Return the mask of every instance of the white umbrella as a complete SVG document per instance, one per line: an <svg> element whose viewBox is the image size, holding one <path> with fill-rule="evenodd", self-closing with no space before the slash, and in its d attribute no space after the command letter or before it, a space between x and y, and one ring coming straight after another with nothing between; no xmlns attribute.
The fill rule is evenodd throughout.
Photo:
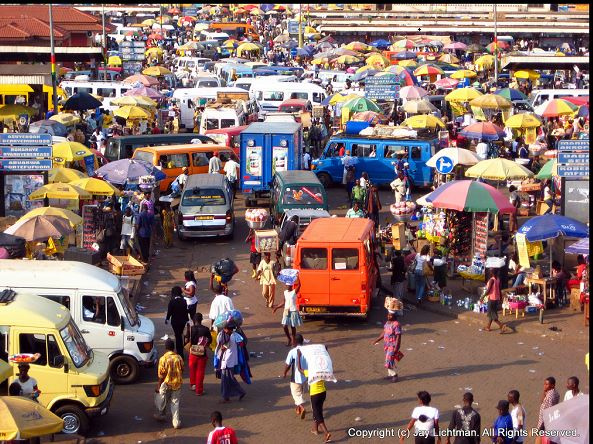
<svg viewBox="0 0 593 444"><path fill-rule="evenodd" d="M543 410L544 427L546 431L556 431L569 436L559 435L560 444L582 444L589 443L589 395L585 394L580 394L567 401L565 401Z"/></svg>
<svg viewBox="0 0 593 444"><path fill-rule="evenodd" d="M442 149L428 160L426 163L427 166L435 168L437 167L437 163L440 159L445 157L449 159L453 162L453 166L460 164L463 165L476 165L479 161L475 153L469 150L461 148L452 147Z"/></svg>

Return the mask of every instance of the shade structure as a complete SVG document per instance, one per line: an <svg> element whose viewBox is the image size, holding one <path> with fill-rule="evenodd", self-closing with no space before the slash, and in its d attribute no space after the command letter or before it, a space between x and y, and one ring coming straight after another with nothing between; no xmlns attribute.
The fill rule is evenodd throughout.
<svg viewBox="0 0 593 444"><path fill-rule="evenodd" d="M434 76L439 75L444 73L444 71L440 68L434 65L428 64L424 64L415 69L413 73L417 76Z"/></svg>
<svg viewBox="0 0 593 444"><path fill-rule="evenodd" d="M381 109L371 100L367 99L363 97L358 97L349 100L343 103L342 109L347 108L353 113L358 112L369 111L373 111L381 114Z"/></svg>
<svg viewBox="0 0 593 444"><path fill-rule="evenodd" d="M281 34L277 36L276 36L273 41L276 43L284 43L288 42L291 38L289 34Z"/></svg>
<svg viewBox="0 0 593 444"><path fill-rule="evenodd" d="M78 215L72 211L67 209L54 207L39 207L30 211L20 218L19 220L24 219L29 219L33 217L41 215L46 216L54 216L63 218L69 221L70 225L74 227L82 223L83 220L81 216Z"/></svg>
<svg viewBox="0 0 593 444"><path fill-rule="evenodd" d="M123 80L123 82L129 84L133 84L138 82L147 87L160 84L159 83L159 82L156 78L142 74L135 74L133 75L128 77Z"/></svg>
<svg viewBox="0 0 593 444"><path fill-rule="evenodd" d="M128 181L137 181L140 177L150 175L154 176L157 181L163 180L166 176L163 172L159 170L150 163L145 161L130 159L122 159L108 163L100 168L96 171L96 175L113 184L123 185Z"/></svg>
<svg viewBox="0 0 593 444"><path fill-rule="evenodd" d="M18 396L2 396L0 399L0 438L7 441L21 439L27 439L49 435L60 432L64 426L64 421L59 417L47 409L37 402L27 398Z"/></svg>
<svg viewBox="0 0 593 444"><path fill-rule="evenodd" d="M573 254L589 254L590 246L589 241L589 237L587 237L576 242L567 247L565 251L568 253Z"/></svg>
<svg viewBox="0 0 593 444"><path fill-rule="evenodd" d="M60 114L53 115L48 119L54 121L61 123L66 126L71 126L76 124L80 122L80 117L74 115L69 113L58 113Z"/></svg>
<svg viewBox="0 0 593 444"><path fill-rule="evenodd" d="M445 125L442 120L430 114L421 114L423 115L418 115L408 118L402 122L401 126L407 126L414 129L436 128L439 127L444 128Z"/></svg>
<svg viewBox="0 0 593 444"><path fill-rule="evenodd" d="M347 65L354 64L360 62L360 59L354 56L348 55L342 55L330 61L333 63L335 63Z"/></svg>
<svg viewBox="0 0 593 444"><path fill-rule="evenodd" d="M383 39L379 39L370 43L371 46L383 49L386 48L388 48L391 44L391 42L387 40Z"/></svg>
<svg viewBox="0 0 593 444"><path fill-rule="evenodd" d="M453 91L445 96L446 101L468 102L482 95L482 94L474 88L470 87L463 87L465 88L460 88Z"/></svg>
<svg viewBox="0 0 593 444"><path fill-rule="evenodd" d="M460 61L459 58L458 58L452 54L442 54L438 59L439 61L447 63L452 64L458 63Z"/></svg>
<svg viewBox="0 0 593 444"><path fill-rule="evenodd" d="M436 168L438 161L442 158L446 158L445 162L452 161L453 166L458 165L476 165L479 161L475 152L463 148L453 147L445 148L440 150L427 161L426 165L430 167Z"/></svg>
<svg viewBox="0 0 593 444"><path fill-rule="evenodd" d="M520 91L516 89L512 88L504 88L495 91L495 94L499 95L511 101L520 100L528 100L528 97Z"/></svg>
<svg viewBox="0 0 593 444"><path fill-rule="evenodd" d="M405 102L402 108L406 113L413 114L429 114L433 112L437 111L437 108L430 102L424 99L418 100L409 100Z"/></svg>
<svg viewBox="0 0 593 444"><path fill-rule="evenodd" d="M393 50L404 49L410 49L414 48L415 44L415 42L411 40L407 39L401 39L392 44L390 48L393 52Z"/></svg>
<svg viewBox="0 0 593 444"><path fill-rule="evenodd" d="M102 196L111 196L115 195L117 196L121 194L120 191L111 184L106 181L95 178L83 178L70 182L71 185L79 187L93 195Z"/></svg>
<svg viewBox="0 0 593 444"><path fill-rule="evenodd" d="M35 134L49 134L53 136L57 136L66 137L68 133L67 127L63 124L54 120L48 120L42 120L34 122L29 125L29 132Z"/></svg>
<svg viewBox="0 0 593 444"><path fill-rule="evenodd" d="M400 89L400 98L410 100L419 99L428 95L428 93L425 89L418 86L405 86Z"/></svg>
<svg viewBox="0 0 593 444"><path fill-rule="evenodd" d="M512 103L507 99L499 95L493 94L485 94L470 101L469 103L470 105L485 109L497 109L495 110L504 109L508 109L512 107Z"/></svg>
<svg viewBox="0 0 593 444"><path fill-rule="evenodd" d="M236 50L237 56L241 56L242 53L247 52L258 52L262 49L259 46L253 43L248 42L242 44L238 46Z"/></svg>
<svg viewBox="0 0 593 444"><path fill-rule="evenodd" d="M529 69L522 69L524 70L520 70L513 73L513 77L520 79L524 79L535 80L539 79L541 76L539 72Z"/></svg>
<svg viewBox="0 0 593 444"><path fill-rule="evenodd" d="M118 98L111 101L111 105L122 106L133 106L152 107L156 106L157 102L145 96L123 96Z"/></svg>
<svg viewBox="0 0 593 444"><path fill-rule="evenodd" d="M519 113L513 115L505 121L505 126L509 128L523 129L528 128L535 128L541 126L542 122L540 120L535 114L531 113Z"/></svg>
<svg viewBox="0 0 593 444"><path fill-rule="evenodd" d="M60 238L68 235L74 231L67 219L57 216L49 216L39 215L28 219L22 219L4 231L4 233L19 236L30 242L37 241L45 241L49 238Z"/></svg>
<svg viewBox="0 0 593 444"><path fill-rule="evenodd" d="M488 179L489 180L518 180L527 178L533 176L533 173L525 167L511 160L500 158L481 160L480 162L466 170L465 175L467 177Z"/></svg>
<svg viewBox="0 0 593 444"><path fill-rule="evenodd" d="M497 126L490 122L480 122L473 124L469 125L459 132L465 137L477 139L481 139L489 141L496 140L504 138L505 134L503 129Z"/></svg>
<svg viewBox="0 0 593 444"><path fill-rule="evenodd" d="M475 63L476 69L481 70L479 71L487 70L493 67L494 63L494 57L491 55L484 55L476 59ZM478 52L480 51L475 51Z"/></svg>
<svg viewBox="0 0 593 444"><path fill-rule="evenodd" d="M52 158L56 159L57 158L61 159L65 161L72 161L81 160L86 157L94 154L84 145L78 142L69 142L60 142L52 145Z"/></svg>
<svg viewBox="0 0 593 444"><path fill-rule="evenodd" d="M205 49L205 47L200 43L196 41L190 41L178 47L177 50L193 50L200 51Z"/></svg>
<svg viewBox="0 0 593 444"><path fill-rule="evenodd" d="M114 116L121 117L127 120L142 119L146 119L150 118L150 114L142 108L137 106L131 106L127 105L122 107L121 107L114 111Z"/></svg>
<svg viewBox="0 0 593 444"><path fill-rule="evenodd" d="M338 103L346 102L350 100L359 98L360 96L351 93L351 94L346 93L342 92L338 92L329 97L325 99L324 100L322 104L327 106L328 105L334 105Z"/></svg>
<svg viewBox="0 0 593 444"><path fill-rule="evenodd" d="M467 47L467 45L461 42L452 42L444 46L443 49L461 50L465 50Z"/></svg>
<svg viewBox="0 0 593 444"><path fill-rule="evenodd" d="M170 70L162 66L152 66L148 68L147 68L142 71L142 74L149 76L157 77L166 75L171 74Z"/></svg>
<svg viewBox="0 0 593 444"><path fill-rule="evenodd" d="M418 62L412 59L406 59L398 62L398 64L393 66L400 66L402 67L414 69L418 67Z"/></svg>
<svg viewBox="0 0 593 444"><path fill-rule="evenodd" d="M122 64L122 62L121 57L117 56L110 56L108 59L108 66L121 66Z"/></svg>
<svg viewBox="0 0 593 444"><path fill-rule="evenodd" d="M151 98L149 99L157 100L163 98L164 96L156 90L150 87L142 86L143 87L135 88L127 91L122 95L127 96L143 96Z"/></svg>
<svg viewBox="0 0 593 444"><path fill-rule="evenodd" d="M495 188L490 185L476 181L466 180L455 180L442 185L426 197L427 201L431 202L434 207L461 211L476 212L507 213L514 213L516 210L507 197Z"/></svg>
<svg viewBox="0 0 593 444"><path fill-rule="evenodd" d="M382 69L388 66L390 66L390 60L385 57L381 54L376 53L369 56L366 60L366 64L375 67Z"/></svg>
<svg viewBox="0 0 593 444"><path fill-rule="evenodd" d="M37 112L31 107L22 105L12 104L4 105L0 106L0 117L7 118L11 117L16 120L19 116L23 114L27 114L30 116L34 116Z"/></svg>
<svg viewBox="0 0 593 444"><path fill-rule="evenodd" d="M498 51L504 50L509 48L509 44L503 41L496 41L498 42L493 42L486 46L486 50L491 53Z"/></svg>
<svg viewBox="0 0 593 444"><path fill-rule="evenodd" d="M433 83L435 84L434 85L440 88L447 89L452 89L456 87L458 85L459 81L455 79L449 78L442 78Z"/></svg>
<svg viewBox="0 0 593 444"><path fill-rule="evenodd" d="M555 176L558 176L558 171L557 169L558 163L556 159L549 159L543 166L540 170L535 176L536 178L541 180L545 179L549 179Z"/></svg>
<svg viewBox="0 0 593 444"><path fill-rule="evenodd" d="M477 77L477 75L475 71L464 69L460 69L451 74L450 78L457 79L473 78Z"/></svg>
<svg viewBox="0 0 593 444"><path fill-rule="evenodd" d="M561 402L551 407L544 409L542 413L544 420L544 424L545 430L558 433L558 436L562 436L559 441L563 444L586 444L590 442L589 439L590 430L589 423L589 395L581 392L579 396L575 396L570 400ZM564 438L563 433L565 434L568 430L572 431L568 438Z"/></svg>
<svg viewBox="0 0 593 444"><path fill-rule="evenodd" d="M0 383L4 382L8 378L13 375L13 370L12 366L7 363L6 361L2 360L0 360ZM2 258L9 258L9 256L5 257ZM3 250L6 252L5 248Z"/></svg>
<svg viewBox="0 0 593 444"><path fill-rule="evenodd" d="M392 65L386 68L385 68L384 72L387 72L395 74L399 76L400 81L403 86L409 86L418 85L418 79L414 76L412 71L402 66L398 65Z"/></svg>
<svg viewBox="0 0 593 444"><path fill-rule="evenodd" d="M569 237L584 238L589 236L589 230L586 225L574 219L564 216L552 214L546 214L541 216L537 216L530 219L518 229L518 233L525 234L528 241L532 242L555 238L561 235Z"/></svg>
<svg viewBox="0 0 593 444"><path fill-rule="evenodd" d="M349 50L356 51L366 51L370 49L369 46L362 42L356 41L346 44L345 48Z"/></svg>
<svg viewBox="0 0 593 444"><path fill-rule="evenodd" d="M577 111L578 107L572 103L568 101L561 99L553 99L547 103L547 105L543 108L543 112L541 114L542 117L557 117L563 115L570 115Z"/></svg>
<svg viewBox="0 0 593 444"><path fill-rule="evenodd" d="M29 200L39 200L47 198L50 199L68 199L72 200L81 199L91 199L91 194L81 188L65 183L54 183L45 185L32 192L29 196Z"/></svg>
<svg viewBox="0 0 593 444"><path fill-rule="evenodd" d="M362 80L368 77L370 77L374 76L380 72L376 69L372 68L368 65L366 65L362 68L369 68L367 69L361 70L359 69L352 78L353 81L357 82Z"/></svg>
<svg viewBox="0 0 593 444"><path fill-rule="evenodd" d="M350 120L355 121L359 121L368 122L372 124L383 122L386 122L390 119L382 114L372 111L364 111L362 112L358 112L353 115Z"/></svg>
<svg viewBox="0 0 593 444"><path fill-rule="evenodd" d="M417 58L417 54L415 52L409 51L400 51L395 55L396 59L401 60L411 59L415 59Z"/></svg>
<svg viewBox="0 0 593 444"><path fill-rule="evenodd" d="M102 102L90 94L85 92L78 92L67 99L63 106L64 106L64 109L71 110L78 110L80 111L97 108L103 106Z"/></svg>
<svg viewBox="0 0 593 444"><path fill-rule="evenodd" d="M48 183L68 183L74 180L81 179L88 176L82 172L75 169L62 167L52 168L48 173Z"/></svg>

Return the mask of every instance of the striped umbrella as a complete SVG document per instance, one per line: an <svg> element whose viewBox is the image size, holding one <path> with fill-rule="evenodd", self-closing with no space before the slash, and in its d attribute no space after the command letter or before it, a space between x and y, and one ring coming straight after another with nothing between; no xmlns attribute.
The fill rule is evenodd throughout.
<svg viewBox="0 0 593 444"><path fill-rule="evenodd" d="M550 179L554 176L558 176L557 165L557 159L549 159L535 176L535 178L542 180L545 179Z"/></svg>
<svg viewBox="0 0 593 444"><path fill-rule="evenodd" d="M522 180L527 178L533 176L533 173L525 167L516 162L507 159L499 158L493 158L484 160L466 170L465 177L480 178L490 180Z"/></svg>
<svg viewBox="0 0 593 444"><path fill-rule="evenodd" d="M391 45L390 50L407 49L409 49L414 48L415 44L416 43L411 40L407 39L403 39L396 42Z"/></svg>
<svg viewBox="0 0 593 444"><path fill-rule="evenodd" d="M537 116L531 113L519 113L515 114L506 120L505 126L509 128L523 129L528 128L535 128L541 126L542 123Z"/></svg>
<svg viewBox="0 0 593 444"><path fill-rule="evenodd" d="M469 125L459 132L460 134L468 138L481 139L490 141L504 138L505 134L503 129L497 126L490 122L480 122L473 124Z"/></svg>
<svg viewBox="0 0 593 444"><path fill-rule="evenodd" d="M578 110L577 106L563 99L553 99L546 105L541 114L542 117L557 117L563 115L571 115Z"/></svg>
<svg viewBox="0 0 593 444"><path fill-rule="evenodd" d="M503 213L515 213L515 208L503 194L495 188L490 185L480 182L468 180L455 180L444 184L424 198L436 208L452 209L457 211Z"/></svg>
<svg viewBox="0 0 593 444"><path fill-rule="evenodd" d="M509 48L509 44L503 41L496 41L498 42L493 42L486 46L486 50L491 53L495 52L496 51L504 50Z"/></svg>
<svg viewBox="0 0 593 444"><path fill-rule="evenodd" d="M527 96L520 91L516 89L510 88L504 88L495 91L495 94L499 95L511 101L520 100L527 100L528 98Z"/></svg>
<svg viewBox="0 0 593 444"><path fill-rule="evenodd" d="M443 78L434 82L434 85L440 88L447 89L452 89L456 87L459 82L459 81L454 79L448 78Z"/></svg>
<svg viewBox="0 0 593 444"><path fill-rule="evenodd" d="M400 61L398 64L398 66L409 68L414 68L418 67L418 63L415 60L411 59L407 59Z"/></svg>
<svg viewBox="0 0 593 444"><path fill-rule="evenodd" d="M467 45L461 42L451 42L443 47L443 49L463 50L467 49Z"/></svg>
<svg viewBox="0 0 593 444"><path fill-rule="evenodd" d="M406 86L400 89L400 98L410 100L419 99L429 94L425 89L417 86Z"/></svg>
<svg viewBox="0 0 593 444"><path fill-rule="evenodd" d="M512 107L512 103L508 100L500 95L492 94L486 94L469 101L470 106L474 106L485 109L508 109Z"/></svg>
<svg viewBox="0 0 593 444"><path fill-rule="evenodd" d="M429 64L424 64L415 69L413 73L414 73L415 76L434 76L439 75L444 73L444 71L436 66Z"/></svg>

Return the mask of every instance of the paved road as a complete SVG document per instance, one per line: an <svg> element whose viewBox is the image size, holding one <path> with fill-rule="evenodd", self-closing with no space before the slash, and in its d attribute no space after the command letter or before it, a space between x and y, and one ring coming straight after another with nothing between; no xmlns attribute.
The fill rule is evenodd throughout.
<svg viewBox="0 0 593 444"><path fill-rule="evenodd" d="M380 438L366 439L348 437L349 430L384 430L396 432L407 424L411 411L417 403L415 392L427 389L433 396L432 404L441 410L441 423L448 423L454 406L460 404L463 391L473 391L484 425L491 425L496 413L495 405L511 389L518 389L527 412L527 427L535 426L544 377L554 375L559 382L562 396L566 377L576 375L581 379L584 391L589 392L584 356L588 349L588 341L557 340L531 335L486 333L455 320L421 310L407 311L400 321L404 328L402 347L405 356L401 364L400 381L394 384L384 380L382 345L372 346L370 342L380 334L385 313L381 299L373 308L369 320L308 320L301 330L308 341L327 344L339 383L327 383L326 422L336 442L379 442ZM247 233L246 223L238 219L235 239L231 242L220 242L215 240L178 242L172 250L159 247L140 300L146 308L145 314L155 321L158 338L173 332L163 321L169 289L181 283L184 269L200 269L227 255L236 260L241 271L232 282L230 295L245 317L244 328L249 338L249 350L257 355L250 361L254 378L243 401L220 405L219 383L212 371L205 377L206 396L197 397L190 391L187 377L182 400L182 429L174 430L168 422L163 425L152 420L156 370L145 370L138 384L117 387L109 414L97 420L92 430L93 442L109 443L204 442L210 429L209 416L213 410L222 410L226 425L236 428L241 443L322 443L321 436L312 436L310 412L304 422L295 416L288 381L280 378L287 349L280 324L281 312L273 314L265 306L256 281L250 279L248 247L243 241ZM206 291L208 272L198 273L199 310L206 314L213 296ZM345 193L340 189L330 189L331 208L345 203ZM384 190L381 196L384 202L392 201L391 192ZM242 216L244 208L240 197L236 215ZM163 349L163 341L157 340L159 350Z"/></svg>

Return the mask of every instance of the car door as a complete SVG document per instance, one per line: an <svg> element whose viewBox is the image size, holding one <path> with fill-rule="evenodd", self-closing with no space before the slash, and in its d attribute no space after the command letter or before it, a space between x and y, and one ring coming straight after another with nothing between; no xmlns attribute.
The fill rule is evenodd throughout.
<svg viewBox="0 0 593 444"><path fill-rule="evenodd" d="M121 328L121 318L117 304L113 296L102 293L90 291L81 291L78 296L80 303L77 309L79 321L77 323L86 341L91 348L102 350L108 353L114 350L120 350L124 348L124 333Z"/></svg>
<svg viewBox="0 0 593 444"><path fill-rule="evenodd" d="M301 299L299 305L313 306L310 312L320 312L315 310L315 307L323 307L329 305L330 299L329 292L330 288L329 281L329 271L328 266L329 252L327 247L323 246L303 246L298 253L298 261L297 268L299 269L301 286L300 293Z"/></svg>
<svg viewBox="0 0 593 444"><path fill-rule="evenodd" d="M341 306L356 305L360 304L361 286L360 278L361 274L360 271L361 263L360 259L359 246L355 244L350 245L338 244L331 244L331 264L329 272L330 277L329 284L330 304L333 306Z"/></svg>

